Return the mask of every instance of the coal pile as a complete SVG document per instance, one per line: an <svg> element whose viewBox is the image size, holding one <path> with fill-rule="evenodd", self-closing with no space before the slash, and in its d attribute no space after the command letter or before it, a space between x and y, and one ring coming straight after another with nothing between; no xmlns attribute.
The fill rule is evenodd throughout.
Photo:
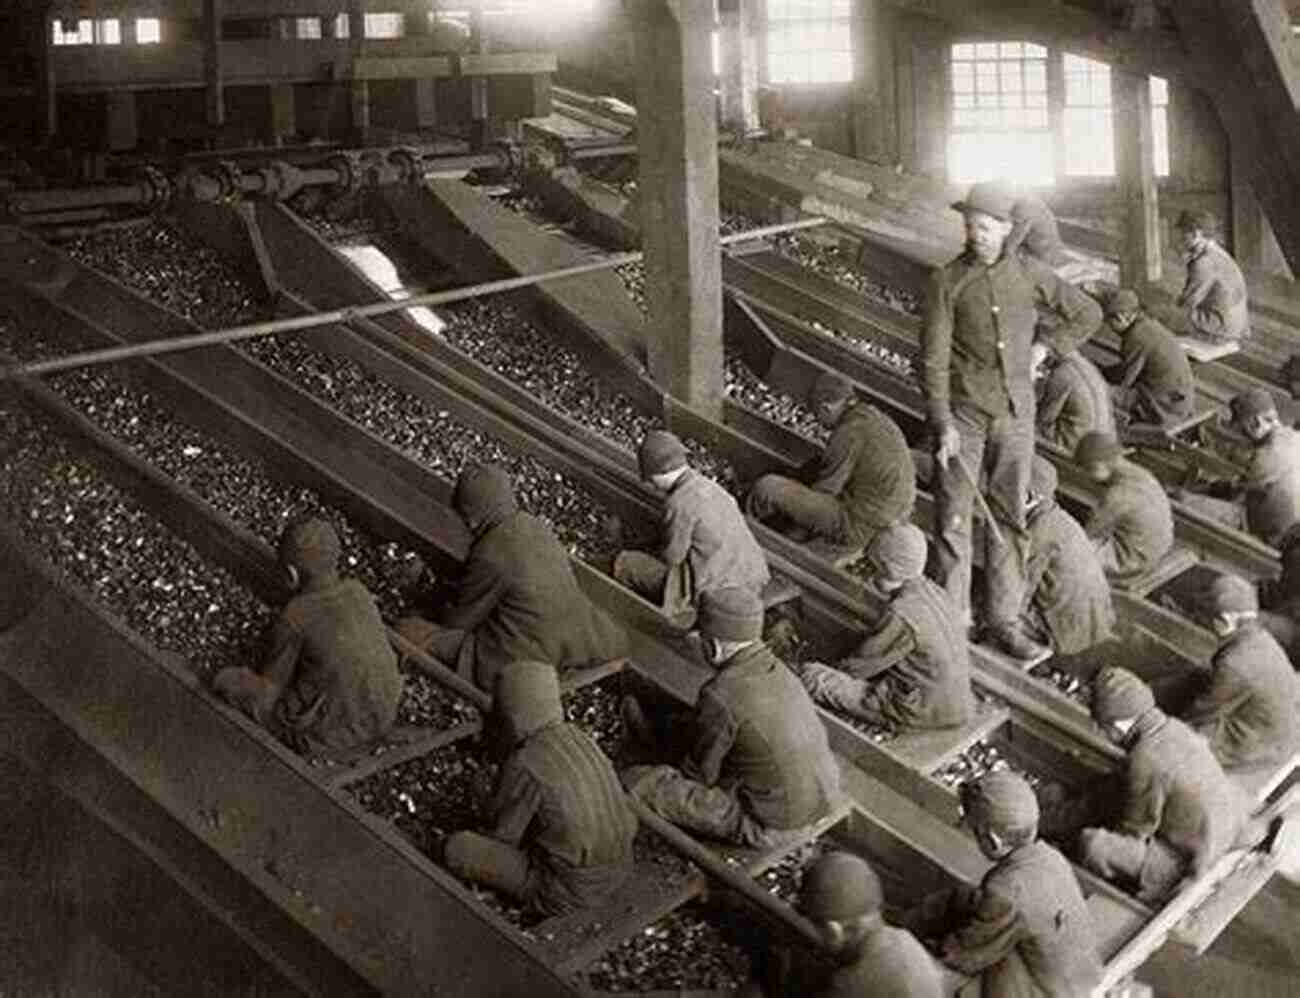
<svg viewBox="0 0 1300 998"><path fill-rule="evenodd" d="M583 973L593 989L609 993L639 993L658 990L733 989L747 981L750 971L750 961L744 949L728 938L699 905L688 905L664 917L601 956Z"/></svg>
<svg viewBox="0 0 1300 998"><path fill-rule="evenodd" d="M842 344L868 360L902 376L910 378L917 374L916 366L911 357L898 352L880 343L829 325L814 319L806 319L807 324L815 331Z"/></svg>
<svg viewBox="0 0 1300 998"><path fill-rule="evenodd" d="M133 500L108 482L94 462L73 451L40 414L7 400L0 405L0 511L44 558L113 614L160 649L185 659L204 674L230 665L252 665L261 651L261 637L270 621L270 610L228 574L205 563L192 547L168 531Z"/></svg>
<svg viewBox="0 0 1300 998"><path fill-rule="evenodd" d="M1013 765L997 746L986 740L976 743L960 755L931 774L933 779L952 789L956 789L960 784L978 779L996 770L1009 770L1025 778L1031 787L1036 787L1042 782L1040 777Z"/></svg>
<svg viewBox="0 0 1300 998"><path fill-rule="evenodd" d="M734 355L727 358L724 369L725 386L728 397L774 422L784 425L809 439L823 444L829 439L830 431L824 428L803 400L796 399L773 388L756 375L743 361Z"/></svg>
<svg viewBox="0 0 1300 998"><path fill-rule="evenodd" d="M1030 670L1029 674L1054 686L1086 711L1090 711L1092 696L1093 684L1063 669L1053 667L1050 658L1047 662L1041 663Z"/></svg>
<svg viewBox="0 0 1300 998"><path fill-rule="evenodd" d="M403 678L403 694L398 706L396 724L440 730L446 730L462 724L481 720L481 715L476 707L448 690L434 679L419 672L407 672Z"/></svg>
<svg viewBox="0 0 1300 998"><path fill-rule="evenodd" d="M173 225L162 220L130 229L101 229L65 244L64 249L73 259L121 281L154 301L205 328L223 328L262 320L270 317L270 307L220 254L192 239Z"/></svg>
<svg viewBox="0 0 1300 998"><path fill-rule="evenodd" d="M566 721L578 727L590 736L617 769L624 763L626 731L620 711L621 693L621 677L616 675L595 683L588 684L564 696L562 702Z"/></svg>

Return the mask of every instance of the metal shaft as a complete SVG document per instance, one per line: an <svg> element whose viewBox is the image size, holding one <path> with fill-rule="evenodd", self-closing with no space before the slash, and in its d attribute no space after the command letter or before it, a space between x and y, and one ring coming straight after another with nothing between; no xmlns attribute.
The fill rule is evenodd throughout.
<svg viewBox="0 0 1300 998"><path fill-rule="evenodd" d="M435 306L514 290L545 282L613 268L643 260L643 252L638 251L613 255L604 259L540 273L505 279L393 301L321 312L306 316L269 321L186 336L76 353L60 357L0 369L0 381L17 377L48 374L77 368L183 351L265 336L304 330L332 324L345 324L360 318L369 318L419 306ZM783 232L809 228L826 224L828 220L820 217L763 227L723 237L719 241L723 245Z"/></svg>

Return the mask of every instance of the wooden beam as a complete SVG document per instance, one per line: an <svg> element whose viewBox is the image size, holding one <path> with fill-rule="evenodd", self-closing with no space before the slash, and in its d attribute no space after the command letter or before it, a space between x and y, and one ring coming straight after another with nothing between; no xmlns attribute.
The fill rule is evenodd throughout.
<svg viewBox="0 0 1300 998"><path fill-rule="evenodd" d="M1159 281L1162 273L1162 259L1157 185L1154 166L1154 135L1149 81L1146 76L1120 71L1112 73L1116 157L1125 217L1125 236L1121 247L1120 266L1121 283L1142 292L1148 285Z"/></svg>

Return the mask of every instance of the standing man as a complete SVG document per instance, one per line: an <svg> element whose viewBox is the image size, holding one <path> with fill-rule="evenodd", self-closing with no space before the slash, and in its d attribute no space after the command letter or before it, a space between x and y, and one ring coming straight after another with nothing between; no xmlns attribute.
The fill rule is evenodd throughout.
<svg viewBox="0 0 1300 998"><path fill-rule="evenodd" d="M1002 184L990 182L973 186L966 200L954 206L965 218L967 248L961 256L935 273L931 281L922 336L922 379L937 458L936 530L940 582L969 621L972 550L971 514L975 488L983 489L1003 537L1000 544L991 529L986 532L986 612L995 638L1007 652L1018 658L1036 658L1043 650L1024 635L1017 624L1022 599L1026 520L1024 505L1034 444L1034 399L1031 366L1031 350L1039 305L1058 314L1060 321L1045 341L1058 356L1067 353L1088 338L1101 322L1100 307L1084 293L1063 281L1038 261L1005 249L1012 227L1013 196Z"/></svg>
<svg viewBox="0 0 1300 998"><path fill-rule="evenodd" d="M734 498L717 483L689 467L685 447L673 433L654 429L645 436L638 453L641 474L665 499L661 547L657 556L637 551L621 551L612 566L615 579L661 606L670 618L691 614L703 592L738 587L761 593L770 576L765 558Z"/></svg>
<svg viewBox="0 0 1300 998"><path fill-rule="evenodd" d="M894 421L875 407L856 399L851 381L829 370L818 375L809 400L821 424L834 430L809 486L773 473L758 479L748 497L747 512L762 522L770 520L796 538L819 538L837 565L858 558L880 529L910 520L916 496L915 469L908 443Z"/></svg>
<svg viewBox="0 0 1300 998"><path fill-rule="evenodd" d="M1121 289L1110 298L1106 307L1107 321L1122 341L1120 361L1105 371L1106 378L1116 386L1120 408L1126 410L1130 421L1168 426L1190 418L1195 406L1195 381L1187 355L1171 332L1159 322L1143 312L1138 294L1130 289Z"/></svg>
<svg viewBox="0 0 1300 998"><path fill-rule="evenodd" d="M1186 333L1217 343L1232 343L1248 337L1250 332L1246 281L1233 257L1216 241L1217 223L1214 215L1207 210L1184 211L1177 218L1175 227L1187 265L1187 278L1175 306L1185 314Z"/></svg>

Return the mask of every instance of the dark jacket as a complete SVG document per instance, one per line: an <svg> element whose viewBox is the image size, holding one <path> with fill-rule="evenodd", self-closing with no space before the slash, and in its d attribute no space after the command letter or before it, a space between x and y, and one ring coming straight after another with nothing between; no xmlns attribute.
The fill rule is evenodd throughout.
<svg viewBox="0 0 1300 998"><path fill-rule="evenodd" d="M279 615L272 633L272 652L263 675L283 691L275 707L275 718L285 739L302 751L315 752L345 749L385 735L394 723L403 685L396 656L372 596L358 580L346 578L325 589L304 592L294 596Z"/></svg>
<svg viewBox="0 0 1300 998"><path fill-rule="evenodd" d="M843 513L841 530L845 543L862 544L883 527L910 520L916 497L915 469L909 445L896 423L876 407L856 401L843 413L829 441L811 486L815 491L839 497Z"/></svg>
<svg viewBox="0 0 1300 998"><path fill-rule="evenodd" d="M1250 328L1246 283L1240 268L1224 248L1212 240L1206 242L1201 250L1188 260L1186 281L1176 305L1185 310L1192 331L1214 339L1238 340L1249 334Z"/></svg>
<svg viewBox="0 0 1300 998"><path fill-rule="evenodd" d="M1295 750L1297 729L1295 673L1284 650L1256 621L1246 621L1221 644L1212 661L1210 686L1187 711L1184 721L1206 737L1223 767L1237 767L1281 761Z"/></svg>
<svg viewBox="0 0 1300 998"><path fill-rule="evenodd" d="M1253 448L1243 481L1246 518L1249 530L1268 544L1277 545L1289 529L1300 521L1300 432L1287 426L1279 426L1261 443Z"/></svg>
<svg viewBox="0 0 1300 998"><path fill-rule="evenodd" d="M501 769L490 809L491 836L527 851L543 877L537 897L542 910L557 911L604 904L631 875L637 822L610 761L586 734L570 724L555 721L520 742Z"/></svg>
<svg viewBox="0 0 1300 998"><path fill-rule="evenodd" d="M839 772L814 704L798 678L760 642L739 651L701 688L696 709L695 742L681 769L686 776L710 786L734 786L744 809L765 828L794 829L814 822L830 813L839 800Z"/></svg>
<svg viewBox="0 0 1300 998"><path fill-rule="evenodd" d="M1121 389L1133 392L1132 415L1135 421L1171 424L1190 418L1195 407L1195 382L1190 363L1185 352L1171 332L1154 319L1141 314L1121 336L1121 357L1119 362L1107 372L1107 377Z"/></svg>
<svg viewBox="0 0 1300 998"><path fill-rule="evenodd" d="M1078 442L1089 432L1096 431L1115 436L1115 425L1110 391L1100 371L1076 350L1062 357L1039 386L1036 422L1038 435L1072 453Z"/></svg>
<svg viewBox="0 0 1300 998"><path fill-rule="evenodd" d="M1110 539L1114 544L1121 576L1138 575L1154 566L1168 553L1173 543L1173 516L1168 498L1158 480L1148 471L1125 459L1116 461L1113 478L1107 483L1100 501L1092 511L1085 526L1086 535L1099 545Z"/></svg>
<svg viewBox="0 0 1300 998"><path fill-rule="evenodd" d="M1249 814L1244 797L1225 774L1206 741L1179 720L1170 718L1154 707L1141 716L1130 733L1123 810L1117 831L1144 840L1159 839L1188 861L1191 875L1201 874L1233 846Z"/></svg>
<svg viewBox="0 0 1300 998"><path fill-rule="evenodd" d="M1017 253L1004 254L992 267L984 267L969 250L936 272L931 279L922 334L921 374L930 420L941 427L953 423L953 406L969 407L992 418L1012 414L1031 419L1035 407L1029 356L1040 305L1056 313L1064 320L1043 338L1060 355L1076 348L1096 330L1102 318L1099 305L1084 293L1060 279L1042 263Z"/></svg>
<svg viewBox="0 0 1300 998"><path fill-rule="evenodd" d="M789 966L779 973L779 981L759 987L753 985L741 992L742 996L762 994L766 998L921 998L939 998L944 994L941 973L933 959L911 933L882 923L867 935L854 950L839 955L839 959L799 952L788 961Z"/></svg>
<svg viewBox="0 0 1300 998"><path fill-rule="evenodd" d="M1101 979L1102 967L1096 934L1087 906L1070 865L1057 850L1040 840L1015 850L997 863L987 874L970 907L968 920L943 942L944 961L962 974L983 974L982 998L1088 998Z"/></svg>
<svg viewBox="0 0 1300 998"><path fill-rule="evenodd" d="M1027 530L1029 543L1025 588L1026 598L1046 628L1057 654L1076 654L1096 645L1110 636L1115 620L1109 583L1093 545L1078 522L1051 499L1045 499L1029 515Z"/></svg>
<svg viewBox="0 0 1300 998"><path fill-rule="evenodd" d="M702 593L729 587L747 588L760 592L770 578L766 560L733 496L715 482L689 468L675 483L666 497L664 519L664 541L660 556L670 569L665 602L671 604L669 613L693 604Z"/></svg>
<svg viewBox="0 0 1300 998"><path fill-rule="evenodd" d="M853 655L839 664L839 668L863 680L882 674L890 689L885 708L895 723L911 727L939 728L961 725L970 720L974 707L970 683L969 651L966 636L946 592L926 577L909 580L894 593L875 630L863 641Z"/></svg>
<svg viewBox="0 0 1300 998"><path fill-rule="evenodd" d="M611 660L626 653L626 637L617 623L594 605L579 588L567 552L544 522L526 513L515 511L495 516L483 525L472 543L458 588L457 599L438 616L441 625L468 631L471 637L475 680L481 687L490 689L497 669L508 662L525 659L545 661L561 668Z"/></svg>

